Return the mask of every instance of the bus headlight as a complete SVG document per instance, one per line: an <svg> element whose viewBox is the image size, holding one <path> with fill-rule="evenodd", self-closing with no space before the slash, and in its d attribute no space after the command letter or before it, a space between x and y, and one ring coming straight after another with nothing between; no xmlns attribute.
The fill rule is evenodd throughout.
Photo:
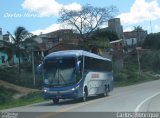
<svg viewBox="0 0 160 118"><path fill-rule="evenodd" d="M76 88L72 88L72 91L76 90L74 89Z"/></svg>
<svg viewBox="0 0 160 118"><path fill-rule="evenodd" d="M42 90L45 94L48 90L47 88L43 88Z"/></svg>
<svg viewBox="0 0 160 118"><path fill-rule="evenodd" d="M72 88L72 91L77 90L79 87L79 85L74 88Z"/></svg>

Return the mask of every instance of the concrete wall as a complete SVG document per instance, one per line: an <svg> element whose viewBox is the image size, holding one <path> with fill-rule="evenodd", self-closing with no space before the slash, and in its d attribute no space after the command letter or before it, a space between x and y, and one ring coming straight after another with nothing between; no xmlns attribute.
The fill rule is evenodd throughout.
<svg viewBox="0 0 160 118"><path fill-rule="evenodd" d="M2 52L0 52L0 65L7 64L8 64L7 59L8 59L8 55L6 53ZM13 60L14 64L18 64L18 59L15 54L13 57ZM5 63L2 63L2 57L4 57ZM22 61L21 60L21 62L22 62Z"/></svg>
<svg viewBox="0 0 160 118"><path fill-rule="evenodd" d="M4 58L5 62L8 58L7 54L6 54L2 52L0 52L0 65L4 64L6 63L2 63L2 58L4 55Z"/></svg>

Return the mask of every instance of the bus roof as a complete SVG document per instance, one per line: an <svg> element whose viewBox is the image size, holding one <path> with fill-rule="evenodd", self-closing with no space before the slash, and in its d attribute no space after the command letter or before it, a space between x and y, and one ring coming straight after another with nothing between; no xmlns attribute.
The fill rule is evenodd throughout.
<svg viewBox="0 0 160 118"><path fill-rule="evenodd" d="M71 56L69 55L81 56L81 55L94 58L108 61L112 61L111 60L103 57L96 54L92 53L82 50L67 50L63 51L59 51L48 54L45 58L50 58L58 56Z"/></svg>

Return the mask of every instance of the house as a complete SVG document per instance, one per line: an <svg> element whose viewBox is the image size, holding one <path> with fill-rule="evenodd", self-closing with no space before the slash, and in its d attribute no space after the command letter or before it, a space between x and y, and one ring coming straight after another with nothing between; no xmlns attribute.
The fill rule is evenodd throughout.
<svg viewBox="0 0 160 118"><path fill-rule="evenodd" d="M68 43L60 43L56 45L52 48L48 50L48 53L51 53L56 51L69 50L77 50L81 49L79 45L78 44Z"/></svg>
<svg viewBox="0 0 160 118"><path fill-rule="evenodd" d="M33 39L33 40L37 42L38 46L40 49L37 51L42 57L48 54L49 53L57 50L58 52L58 48L60 51L62 48L66 49L70 49L70 44L71 46L73 42L73 47L75 47L74 44L77 43L78 40L76 36L71 29L61 29L63 30L59 30L44 34L41 34ZM72 49L72 46L71 47Z"/></svg>
<svg viewBox="0 0 160 118"><path fill-rule="evenodd" d="M112 41L110 43L112 51L113 50L123 50L124 40L122 39L118 40Z"/></svg>
<svg viewBox="0 0 160 118"><path fill-rule="evenodd" d="M141 30L143 31L139 30L141 31L136 31L124 32L124 39L128 42L127 40L134 39L134 42L136 38L136 42L139 42L144 41L145 37L146 39L147 34L148 34L146 30Z"/></svg>
<svg viewBox="0 0 160 118"><path fill-rule="evenodd" d="M0 40L0 66L3 65L11 65L19 63L18 62L18 58L15 53L10 46L13 45L11 43L6 41Z"/></svg>
<svg viewBox="0 0 160 118"><path fill-rule="evenodd" d="M11 46L12 45L11 40L11 39L10 35L6 34L3 35L2 32L2 28L0 28L0 66L3 65L11 65L19 63L18 62L18 58L13 50Z"/></svg>

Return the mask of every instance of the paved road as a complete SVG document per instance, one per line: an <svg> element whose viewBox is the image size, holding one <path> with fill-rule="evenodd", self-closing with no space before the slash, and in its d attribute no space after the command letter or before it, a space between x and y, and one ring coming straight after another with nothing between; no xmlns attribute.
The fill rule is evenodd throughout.
<svg viewBox="0 0 160 118"><path fill-rule="evenodd" d="M54 115L58 113L65 112L155 112L159 111L160 113L160 80L155 80L157 81L153 81L135 85L124 87L115 88L110 94L108 97L94 97L90 98L87 102L78 102L78 103L71 100L61 101L59 104L55 105L50 101L45 102L16 108L4 110L4 111L13 112L39 112L39 116L35 116L38 118L49 118ZM42 113L40 112L52 112L50 113Z"/></svg>

